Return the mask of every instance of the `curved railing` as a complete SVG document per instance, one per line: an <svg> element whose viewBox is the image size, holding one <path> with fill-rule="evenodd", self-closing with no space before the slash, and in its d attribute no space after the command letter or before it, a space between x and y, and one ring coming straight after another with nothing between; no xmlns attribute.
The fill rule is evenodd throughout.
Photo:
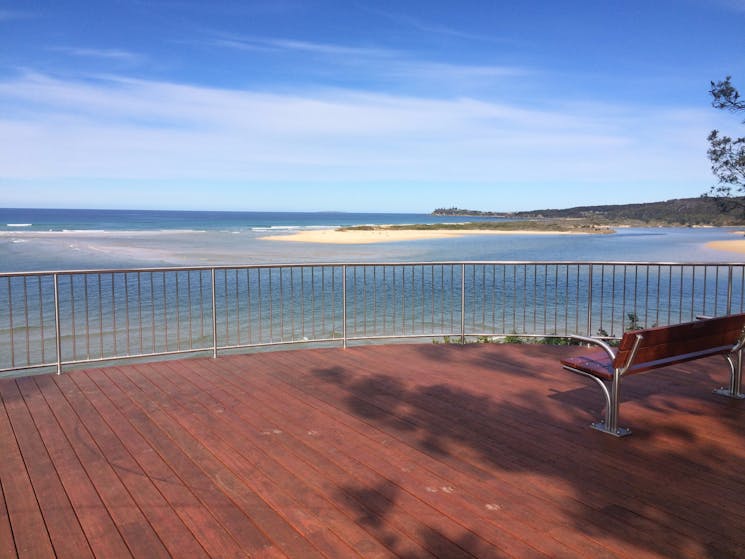
<svg viewBox="0 0 745 559"><path fill-rule="evenodd" d="M745 305L745 263L535 262L407 262L397 263L299 264L66 271L0 274L0 373L48 367L61 371L64 366L127 358L138 358L208 351L214 356L223 351L291 344L335 344L411 338L463 341L467 339L525 337L558 338L576 334L618 337L629 328L688 321L699 315L719 315L742 312Z"/></svg>

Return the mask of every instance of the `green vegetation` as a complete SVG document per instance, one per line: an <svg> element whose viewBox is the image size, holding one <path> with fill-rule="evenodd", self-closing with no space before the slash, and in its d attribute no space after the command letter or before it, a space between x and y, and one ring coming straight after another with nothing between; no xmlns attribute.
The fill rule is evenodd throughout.
<svg viewBox="0 0 745 559"><path fill-rule="evenodd" d="M472 231L528 231L561 232L592 233L600 234L613 233L613 230L606 226L602 226L585 220L572 221L562 220L528 220L526 221L487 221L460 223L415 224L375 226L366 225L340 228L339 231L371 231L380 230L395 231L399 230L414 231L459 231L463 230Z"/></svg>
<svg viewBox="0 0 745 559"><path fill-rule="evenodd" d="M565 336L548 336L544 337L522 336L513 333L503 336L479 336L474 339L466 336L465 344L526 344L549 345L566 346L582 344L578 341ZM461 344L460 337L456 337L444 336L441 342L436 338L432 340L432 344Z"/></svg>
<svg viewBox="0 0 745 559"><path fill-rule="evenodd" d="M745 224L745 214L723 213L717 200L711 197L699 197L668 200L659 202L616 205L583 206L564 209L548 209L508 213L502 212L485 212L452 208L435 210L434 215L447 216L470 216L504 218L515 220L528 220L538 222L542 220L580 220L596 226L717 226ZM731 202L737 201L738 197L731 197ZM741 194L745 194L745 185L743 185ZM745 197L740 197L745 207Z"/></svg>
<svg viewBox="0 0 745 559"><path fill-rule="evenodd" d="M708 137L710 147L707 154L711 162L712 171L718 181L717 185L711 187L708 196L716 201L720 210L727 213L737 209L735 213L741 218L745 217L745 147L745 136L734 139L728 136L720 135L719 130L713 130ZM712 107L733 112L740 112L745 111L745 102L741 101L739 93L731 83L731 77L727 76L725 80L711 83Z"/></svg>

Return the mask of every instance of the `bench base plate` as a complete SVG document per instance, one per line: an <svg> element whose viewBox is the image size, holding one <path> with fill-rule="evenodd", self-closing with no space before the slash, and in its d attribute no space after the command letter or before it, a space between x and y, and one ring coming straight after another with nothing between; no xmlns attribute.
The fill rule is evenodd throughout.
<svg viewBox="0 0 745 559"><path fill-rule="evenodd" d="M631 435L631 430L627 428L622 427L618 427L616 430L612 430L606 427L605 421L591 423L591 427L594 429L619 438Z"/></svg>
<svg viewBox="0 0 745 559"><path fill-rule="evenodd" d="M728 397L734 399L745 399L745 393L738 392L734 393L731 392L730 389L723 387L715 390L712 393L722 396Z"/></svg>

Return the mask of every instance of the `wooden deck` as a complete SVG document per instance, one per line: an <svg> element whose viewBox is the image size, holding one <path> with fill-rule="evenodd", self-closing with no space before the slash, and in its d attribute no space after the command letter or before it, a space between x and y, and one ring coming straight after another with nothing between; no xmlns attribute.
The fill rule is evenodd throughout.
<svg viewBox="0 0 745 559"><path fill-rule="evenodd" d="M421 344L292 351L128 365L0 381L0 557L199 557L384 558L683 557L745 557L745 403L712 396L711 389L726 381L726 364L716 358L630 378L626 383L621 418L635 435L620 441L587 428L601 407L598 388L560 369L558 360L579 348L508 345L433 345Z"/></svg>

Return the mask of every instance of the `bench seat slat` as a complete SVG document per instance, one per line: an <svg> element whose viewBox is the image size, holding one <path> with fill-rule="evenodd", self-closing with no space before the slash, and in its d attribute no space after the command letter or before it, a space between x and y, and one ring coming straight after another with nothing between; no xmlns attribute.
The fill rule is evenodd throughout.
<svg viewBox="0 0 745 559"><path fill-rule="evenodd" d="M596 350L584 355L566 359L561 361L562 365L585 372L606 380L612 380L614 372L613 363L605 352L601 350ZM717 347L663 358L650 361L635 363L624 375L630 375L710 356L727 354L733 346L725 345Z"/></svg>
<svg viewBox="0 0 745 559"><path fill-rule="evenodd" d="M601 350L593 350L583 355L569 358L561 360L561 364L567 367L581 371L598 377L607 380L612 380L614 372L611 360L605 351Z"/></svg>

